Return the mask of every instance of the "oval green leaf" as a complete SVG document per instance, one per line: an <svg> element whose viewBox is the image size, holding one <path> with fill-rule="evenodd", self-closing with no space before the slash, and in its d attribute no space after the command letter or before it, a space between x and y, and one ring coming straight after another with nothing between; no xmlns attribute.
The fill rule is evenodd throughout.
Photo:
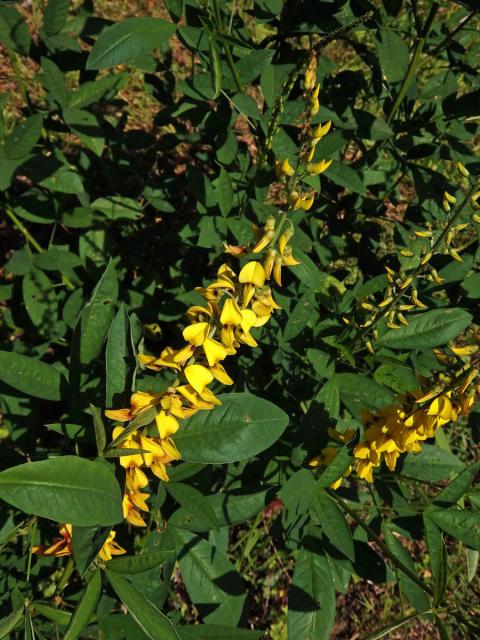
<svg viewBox="0 0 480 640"><path fill-rule="evenodd" d="M114 475L102 464L73 456L62 456L42 461L23 464L10 468L0 473L0 498L24 512L53 520L57 522L82 526L97 525L113 525L123 520L122 504L122 494Z"/></svg>
<svg viewBox="0 0 480 640"><path fill-rule="evenodd" d="M147 17L137 17L124 20L107 28L101 33L92 49L88 58L86 68L90 70L95 69L101 69L118 65L131 63L136 58L162 45L175 32L175 25L159 18Z"/></svg>
<svg viewBox="0 0 480 640"><path fill-rule="evenodd" d="M380 337L380 344L393 349L427 349L445 344L457 336L472 323L472 315L460 308L452 308L450 309L437 309L408 317L409 324L398 329L389 331Z"/></svg>
<svg viewBox="0 0 480 640"><path fill-rule="evenodd" d="M100 569L97 569L90 579L73 615L63 640L75 640L79 638L85 628L88 624L97 607L100 597L102 589L102 579Z"/></svg>
<svg viewBox="0 0 480 640"><path fill-rule="evenodd" d="M212 411L201 411L184 423L174 439L183 460L215 464L229 463L253 457L268 448L280 438L288 423L288 417L282 410L272 403L247 392L241 393L221 394L219 398L223 404Z"/></svg>
<svg viewBox="0 0 480 640"><path fill-rule="evenodd" d="M112 572L107 569L106 573L108 580L120 599L128 609L130 614L147 636L153 640L180 640L180 637L167 617L147 598L132 584L124 577L118 573Z"/></svg>
<svg viewBox="0 0 480 640"><path fill-rule="evenodd" d="M34 358L11 352L0 351L0 380L12 387L16 390L25 394L46 400L57 401L61 399L61 394L62 384L64 380L62 374L57 369L50 365Z"/></svg>

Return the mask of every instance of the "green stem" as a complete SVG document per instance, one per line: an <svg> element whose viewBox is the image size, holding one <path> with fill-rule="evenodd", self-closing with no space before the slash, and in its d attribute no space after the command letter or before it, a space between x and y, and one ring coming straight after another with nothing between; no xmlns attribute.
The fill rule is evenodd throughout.
<svg viewBox="0 0 480 640"><path fill-rule="evenodd" d="M6 208L5 211L6 215L10 218L14 225L24 236L29 243L35 248L38 253L43 253L44 249L40 245L21 221L12 210Z"/></svg>
<svg viewBox="0 0 480 640"><path fill-rule="evenodd" d="M379 547L382 550L392 563L427 593L433 597L434 592L433 589L422 581L410 568L405 565L393 555L385 544L372 528L359 518L354 510L350 509L347 505L334 491L328 490L329 494L345 512L349 514L355 521Z"/></svg>
<svg viewBox="0 0 480 640"><path fill-rule="evenodd" d="M480 187L477 180L471 187L465 196L463 200L457 207L447 224L431 247L430 251L433 255L441 245L450 230L455 224L467 205L470 199ZM379 320L387 315L391 311L402 296L405 295L405 290L399 290L390 303L382 309L375 317L374 322L361 330L352 341L352 346L354 345L372 329ZM425 269L427 265L419 264L413 272L407 275L408 278L412 278L412 284L421 273Z"/></svg>
<svg viewBox="0 0 480 640"><path fill-rule="evenodd" d="M242 94L243 89L237 69L234 62L229 43L222 40L222 45L226 56L227 62L231 72L238 92ZM218 0L212 0L214 12L213 13L217 28L220 34L224 35L224 29L223 22L221 14L218 3Z"/></svg>
<svg viewBox="0 0 480 640"><path fill-rule="evenodd" d="M29 98L28 92L23 81L18 65L15 52L14 52L7 48L7 53L14 75L16 81L23 99L30 113L32 112L31 104Z"/></svg>
<svg viewBox="0 0 480 640"><path fill-rule="evenodd" d="M69 557L67 564L66 564L62 574L56 588L55 592L57 595L60 594L65 587L74 570L74 562L73 557Z"/></svg>
<svg viewBox="0 0 480 640"><path fill-rule="evenodd" d="M478 11L478 9L473 9L468 15L464 17L454 29L446 36L442 42L438 45L430 52L425 52L429 55L433 57L437 55L457 34L460 31L471 21Z"/></svg>
<svg viewBox="0 0 480 640"><path fill-rule="evenodd" d="M248 199L248 193L255 182L259 173L266 161L268 153L272 146L274 137L277 131L286 100L290 94L299 76L305 72L310 56L306 55L301 57L298 63L290 72L282 87L281 93L276 99L268 125L268 128L255 169L255 171L246 188L245 195L239 208L239 217L244 213ZM374 16L373 12L367 12L354 21L321 38L313 48L315 55L319 55L321 49L331 42L363 23L367 22Z"/></svg>
<svg viewBox="0 0 480 640"><path fill-rule="evenodd" d="M42 247L33 236L30 232L12 210L7 207L4 210L6 215L10 218L16 228L20 231L27 241L27 242L31 244L38 253L42 253L45 251ZM75 286L68 277L62 274L62 280L69 290L75 290Z"/></svg>
<svg viewBox="0 0 480 640"><path fill-rule="evenodd" d="M30 535L30 544L28 560L27 565L27 569L26 582L28 586L30 579L31 567L33 551L32 552L33 547L36 530L37 526L37 522L36 517L33 521L31 530Z"/></svg>
<svg viewBox="0 0 480 640"><path fill-rule="evenodd" d="M434 2L431 8L424 27L422 36L418 40L405 77L395 100L386 119L386 122L389 126L403 101L415 76L416 70L432 24L439 7L438 3Z"/></svg>

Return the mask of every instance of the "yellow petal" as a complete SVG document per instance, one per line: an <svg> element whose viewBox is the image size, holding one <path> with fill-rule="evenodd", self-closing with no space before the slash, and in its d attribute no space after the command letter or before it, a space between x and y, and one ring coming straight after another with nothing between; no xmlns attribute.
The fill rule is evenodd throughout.
<svg viewBox="0 0 480 640"><path fill-rule="evenodd" d="M105 410L105 416L110 419L115 421L122 422L128 421L131 419L132 415L130 408L123 408L125 409L109 410Z"/></svg>
<svg viewBox="0 0 480 640"><path fill-rule="evenodd" d="M186 367L184 371L187 380L190 385L200 394L202 393L206 386L208 384L215 378L208 368L198 364L194 364Z"/></svg>
<svg viewBox="0 0 480 640"><path fill-rule="evenodd" d="M170 414L168 414L164 411L160 411L156 417L156 422L160 438L166 438L173 434L178 430L179 426L179 422L175 417Z"/></svg>
<svg viewBox="0 0 480 640"><path fill-rule="evenodd" d="M231 298L227 298L223 306L222 312L220 317L220 321L222 325L231 325L236 326L240 324L242 320L241 313L237 303Z"/></svg>
<svg viewBox="0 0 480 640"><path fill-rule="evenodd" d="M223 366L218 363L210 369L215 378L221 383L226 385L230 385L234 383L234 382L227 373Z"/></svg>
<svg viewBox="0 0 480 640"><path fill-rule="evenodd" d="M228 354L226 348L219 342L211 338L207 338L203 344L203 347L209 366L212 367L222 360L226 358Z"/></svg>
<svg viewBox="0 0 480 640"><path fill-rule="evenodd" d="M241 270L239 276L239 282L243 284L253 284L259 288L263 286L265 282L265 274L263 266L260 262L255 261L251 261L244 266Z"/></svg>
<svg viewBox="0 0 480 640"><path fill-rule="evenodd" d="M209 330L209 323L205 322L197 322L186 327L183 331L183 336L185 340L195 346L201 346L207 337Z"/></svg>

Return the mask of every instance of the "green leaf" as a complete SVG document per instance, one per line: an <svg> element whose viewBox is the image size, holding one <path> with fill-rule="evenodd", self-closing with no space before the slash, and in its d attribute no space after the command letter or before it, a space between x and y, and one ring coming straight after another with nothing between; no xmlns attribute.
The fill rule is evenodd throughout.
<svg viewBox="0 0 480 640"><path fill-rule="evenodd" d="M32 149L37 143L40 137L43 125L43 116L40 114L35 114L16 126L6 139L5 144L5 152L9 159L19 159L27 156Z"/></svg>
<svg viewBox="0 0 480 640"><path fill-rule="evenodd" d="M351 450L347 446L339 447L339 450L335 457L321 474L318 480L318 488L324 488L328 487L342 476L343 476L350 466L353 458Z"/></svg>
<svg viewBox="0 0 480 640"><path fill-rule="evenodd" d="M113 525L123 520L122 499L120 488L114 476L105 465L74 456L67 455L47 460L23 464L5 470L0 473L0 498L24 512L53 520L60 523L68 522L74 525Z"/></svg>
<svg viewBox="0 0 480 640"><path fill-rule="evenodd" d="M218 529L218 524L215 512L206 497L197 489L187 484L176 482L170 482L165 486L168 492L187 512L193 523L198 522L202 530Z"/></svg>
<svg viewBox="0 0 480 640"><path fill-rule="evenodd" d="M177 632L180 634L181 640L258 640L264 636L264 631L253 631L245 629L216 625L203 624L199 625L188 625L176 627Z"/></svg>
<svg viewBox="0 0 480 640"><path fill-rule="evenodd" d="M163 563L171 558L175 555L175 549L160 549L162 550L144 553L134 556L125 556L113 559L108 562L108 570L116 573L127 574L133 574L142 573L151 569Z"/></svg>
<svg viewBox="0 0 480 640"><path fill-rule="evenodd" d="M88 624L97 607L101 595L102 587L102 581L101 572L98 567L91 577L79 602L73 614L69 625L64 636L64 640L77 640L80 636L85 628Z"/></svg>
<svg viewBox="0 0 480 640"><path fill-rule="evenodd" d="M123 576L107 569L105 572L110 583L117 595L127 608L130 614L138 625L151 640L179 640L180 637L170 621L157 607Z"/></svg>
<svg viewBox="0 0 480 640"><path fill-rule="evenodd" d="M41 82L48 92L48 96L49 102L54 109L65 107L68 101L68 94L65 85L65 79L63 74L59 67L50 59L42 56L41 63L42 74L40 77Z"/></svg>
<svg viewBox="0 0 480 640"><path fill-rule="evenodd" d="M212 99L216 100L220 94L222 87L222 68L220 55L216 44L213 38L209 37L209 58L210 76L213 94Z"/></svg>
<svg viewBox="0 0 480 640"><path fill-rule="evenodd" d="M138 220L143 214L142 208L138 202L132 198L119 196L111 196L98 198L91 204L92 209L99 211L111 220Z"/></svg>
<svg viewBox="0 0 480 640"><path fill-rule="evenodd" d="M73 108L82 109L103 99L110 93L118 89L126 77L126 73L117 73L114 75L108 75L101 78L97 78L93 81L85 82L79 86L78 90L69 93L69 107Z"/></svg>
<svg viewBox="0 0 480 640"><path fill-rule="evenodd" d="M111 526L103 527L95 526L73 526L72 533L72 542L73 554L77 571L82 575L87 571L103 546L111 530Z"/></svg>
<svg viewBox="0 0 480 640"><path fill-rule="evenodd" d="M187 589L189 596L199 610L201 616L208 622L236 626L240 623L245 606L246 594L244 583L233 566L223 554L205 540L187 531L171 528L177 549L177 556L183 580Z"/></svg>
<svg viewBox="0 0 480 640"><path fill-rule="evenodd" d="M401 474L429 482L437 482L448 478L461 472L465 466L457 457L448 451L446 451L435 445L427 445L423 446L422 451L418 453L411 453L403 457L397 469Z"/></svg>
<svg viewBox="0 0 480 640"><path fill-rule="evenodd" d="M392 404L395 400L395 395L389 390L362 374L348 373L337 374L332 378L337 385L340 391L340 397L342 401L355 416L359 416L365 408L370 409L377 409Z"/></svg>
<svg viewBox="0 0 480 640"><path fill-rule="evenodd" d="M63 117L66 123L79 138L87 148L91 149L97 156L101 156L105 146L105 137L103 128L100 125L96 116L87 111L72 107L63 110Z"/></svg>
<svg viewBox="0 0 480 640"><path fill-rule="evenodd" d="M27 57L29 51L31 42L31 38L29 30L24 18L17 10L12 7L2 5L0 8L0 41L8 50L17 52ZM6 96L6 91L3 95Z"/></svg>
<svg viewBox="0 0 480 640"><path fill-rule="evenodd" d="M24 606L22 606L17 609L11 613L0 620L0 639L10 637L9 635L18 625L23 618L24 612Z"/></svg>
<svg viewBox="0 0 480 640"><path fill-rule="evenodd" d="M448 582L448 560L446 546L444 542L442 533L435 523L429 519L428 511L423 514L425 538L430 559L430 565L434 583L434 598L433 602L434 606L440 604L445 594Z"/></svg>
<svg viewBox="0 0 480 640"><path fill-rule="evenodd" d="M394 349L428 349L445 344L456 337L467 327L472 323L472 315L460 308L452 308L450 309L437 309L409 316L408 320L409 324L398 329L388 331L380 337L379 344Z"/></svg>
<svg viewBox="0 0 480 640"><path fill-rule="evenodd" d="M300 298L290 314L284 329L283 336L286 341L290 341L299 335L307 324L312 318L316 309L316 302L314 294L307 292Z"/></svg>
<svg viewBox="0 0 480 640"><path fill-rule="evenodd" d="M52 283L45 273L39 269L33 268L24 276L22 284L23 292L23 298L27 312L32 322L42 334L51 335L55 330L58 317L57 300L54 287Z"/></svg>
<svg viewBox="0 0 480 640"><path fill-rule="evenodd" d="M244 522L257 515L265 506L267 490L257 492L240 494L225 492L208 496L206 498L214 513L219 527L224 527ZM174 512L169 519L169 525L197 532L202 532L211 530L210 523L201 522L197 519L192 517L191 511L182 507ZM170 474L172 480L174 474Z"/></svg>
<svg viewBox="0 0 480 640"><path fill-rule="evenodd" d="M102 456L106 443L106 436L105 429L102 418L100 410L90 403L90 409L92 414L93 420L98 454Z"/></svg>
<svg viewBox="0 0 480 640"><path fill-rule="evenodd" d="M233 206L234 190L233 192L232 182L229 174L225 169L221 168L219 177L215 184L218 203L222 216L228 216Z"/></svg>
<svg viewBox="0 0 480 640"><path fill-rule="evenodd" d="M456 504L460 499L471 487L476 476L480 470L480 462L476 462L468 467L455 478L433 499L433 503L438 505L443 504Z"/></svg>
<svg viewBox="0 0 480 640"><path fill-rule="evenodd" d="M33 358L12 352L0 351L0 380L4 382L22 393L39 398L52 401L57 401L61 399L61 391L64 379L60 372L53 366Z"/></svg>
<svg viewBox="0 0 480 640"><path fill-rule="evenodd" d="M407 72L409 61L409 50L403 39L397 33L385 27L378 30L377 41L377 50L382 71L383 76L388 82L395 83L403 80Z"/></svg>
<svg viewBox="0 0 480 640"><path fill-rule="evenodd" d="M330 543L344 554L348 558L353 561L354 559L354 548L351 530L342 511L330 496L319 488L317 484L312 507L317 519Z"/></svg>
<svg viewBox="0 0 480 640"><path fill-rule="evenodd" d="M352 167L341 162L334 161L324 175L338 185L361 195L366 195L366 189L360 176Z"/></svg>
<svg viewBox="0 0 480 640"><path fill-rule="evenodd" d="M428 517L440 528L448 534L460 540L474 549L480 550L480 512L471 512L463 509L443 510L430 507L428 510Z"/></svg>
<svg viewBox="0 0 480 640"><path fill-rule="evenodd" d="M409 601L417 611L422 611L430 607L430 602L425 592L410 578L402 571L398 571L398 579L402 590ZM413 572L415 573L415 567L412 558L398 538L396 537L387 523L384 523L382 528L386 545L393 557L400 561Z"/></svg>
<svg viewBox="0 0 480 640"><path fill-rule="evenodd" d="M58 609L58 608L49 606L39 602L34 601L32 604L34 608L35 612L37 612L47 619L61 625L69 625L72 615L71 613Z"/></svg>
<svg viewBox="0 0 480 640"><path fill-rule="evenodd" d="M106 392L105 401L107 407L122 406L127 402L132 386L132 381L135 365L130 328L130 323L125 304L122 303L112 322L108 334L106 349Z"/></svg>
<svg viewBox="0 0 480 640"><path fill-rule="evenodd" d="M169 13L171 17L175 22L179 21L183 13L184 7L184 0L165 0L165 4Z"/></svg>
<svg viewBox="0 0 480 640"><path fill-rule="evenodd" d="M44 15L44 27L45 33L49 36L53 36L62 30L66 23L70 5L70 0L49 0Z"/></svg>
<svg viewBox="0 0 480 640"><path fill-rule="evenodd" d="M476 576L480 557L480 550L472 549L468 547L466 549L467 573L467 583L470 584Z"/></svg>
<svg viewBox="0 0 480 640"><path fill-rule="evenodd" d="M394 631L402 627L406 624L419 617L423 615L427 615L431 613L431 608L421 612L417 612L406 616L391 623L373 632L364 637L360 640L379 640L389 635Z"/></svg>
<svg viewBox="0 0 480 640"><path fill-rule="evenodd" d="M183 423L181 430L175 434L174 439L183 460L194 462L203 462L213 464L220 464L237 461L252 457L268 448L279 439L288 423L288 417L282 410L272 403L248 393L231 393L218 396L223 404L212 411L202 411Z"/></svg>
<svg viewBox="0 0 480 640"><path fill-rule="evenodd" d="M127 64L133 62L138 57L154 49L159 47L167 41L175 31L175 26L159 18L147 17L137 17L135 18L128 18L105 29L97 39L88 57L86 66L87 70L103 69L121 64Z"/></svg>
<svg viewBox="0 0 480 640"><path fill-rule="evenodd" d="M76 328L79 333L79 360L81 364L89 364L98 356L113 319L114 307L118 293L118 281L113 262L111 260L93 292L90 300L83 310Z"/></svg>
<svg viewBox="0 0 480 640"><path fill-rule="evenodd" d="M250 52L236 63L237 70L242 84L250 84L259 77L266 68L270 67L272 59L274 55L274 51L270 49L259 49Z"/></svg>
<svg viewBox="0 0 480 640"><path fill-rule="evenodd" d="M297 557L293 578L289 590L288 629L288 637L306 640L328 640L335 617L335 590L326 557L315 551L301 549Z"/></svg>

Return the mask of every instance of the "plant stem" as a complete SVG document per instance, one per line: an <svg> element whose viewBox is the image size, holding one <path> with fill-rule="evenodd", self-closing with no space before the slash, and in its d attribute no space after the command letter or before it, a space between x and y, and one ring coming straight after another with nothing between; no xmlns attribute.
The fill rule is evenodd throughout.
<svg viewBox="0 0 480 640"><path fill-rule="evenodd" d="M10 218L16 228L20 231L27 241L27 242L31 244L37 252L41 254L45 251L22 222L16 215L12 210L7 207L4 209L6 215ZM62 274L62 280L69 290L75 290L75 286L66 275Z"/></svg>
<svg viewBox="0 0 480 640"><path fill-rule="evenodd" d="M328 490L329 494L345 512L349 514L355 521L379 547L382 550L392 563L427 593L432 596L434 593L432 588L426 584L412 571L392 554L386 545L370 526L365 523L362 519L358 517L355 511L349 508L345 502L332 490Z"/></svg>
<svg viewBox="0 0 480 640"><path fill-rule="evenodd" d="M244 213L248 199L248 194L267 158L268 153L272 147L273 139L278 128L280 118L283 112L286 99L288 98L298 78L305 71L310 56L306 55L301 57L298 63L290 72L282 87L281 93L276 99L268 125L267 133L256 164L255 171L246 188L245 195L239 208L239 217ZM354 21L321 38L313 48L315 55L319 55L321 49L332 41L338 38L363 23L367 22L375 15L371 11L364 14Z"/></svg>
<svg viewBox="0 0 480 640"><path fill-rule="evenodd" d="M234 62L229 43L222 40L222 45L226 56L227 62L231 72L237 89L239 93L243 93L243 88L240 80L239 75ZM212 0L214 12L213 13L217 28L220 34L224 35L224 29L223 22L221 14L218 3L218 0Z"/></svg>
<svg viewBox="0 0 480 640"><path fill-rule="evenodd" d="M418 40L412 57L410 61L406 75L402 83L396 98L385 121L389 126L406 95L415 76L415 73L432 24L439 7L439 3L434 2L431 8L424 27L422 35Z"/></svg>
<svg viewBox="0 0 480 640"><path fill-rule="evenodd" d="M426 53L431 56L436 56L455 36L460 31L471 21L478 11L478 9L473 9L468 15L464 17L452 31L446 36L442 42L438 45L430 52L427 51Z"/></svg>
<svg viewBox="0 0 480 640"><path fill-rule="evenodd" d="M11 209L5 207L5 213L10 219L13 223L16 228L21 232L29 243L35 248L38 253L43 253L44 249L40 245L21 221Z"/></svg>
<svg viewBox="0 0 480 640"><path fill-rule="evenodd" d="M64 569L56 588L55 592L57 595L60 594L66 585L74 570L74 561L72 557L69 557L68 561Z"/></svg>
<svg viewBox="0 0 480 640"><path fill-rule="evenodd" d="M454 225L467 205L470 199L479 188L478 180L474 182L462 201L457 207L447 224L431 247L430 251L433 255L441 245L449 231ZM358 341L370 331L380 319L386 316L390 312L401 297L405 294L405 290L400 289L395 295L390 303L381 309L374 319L372 323L366 327L362 328L352 341L351 346L355 345ZM408 275L409 279L411 276L413 282L427 266L420 263L415 270Z"/></svg>

